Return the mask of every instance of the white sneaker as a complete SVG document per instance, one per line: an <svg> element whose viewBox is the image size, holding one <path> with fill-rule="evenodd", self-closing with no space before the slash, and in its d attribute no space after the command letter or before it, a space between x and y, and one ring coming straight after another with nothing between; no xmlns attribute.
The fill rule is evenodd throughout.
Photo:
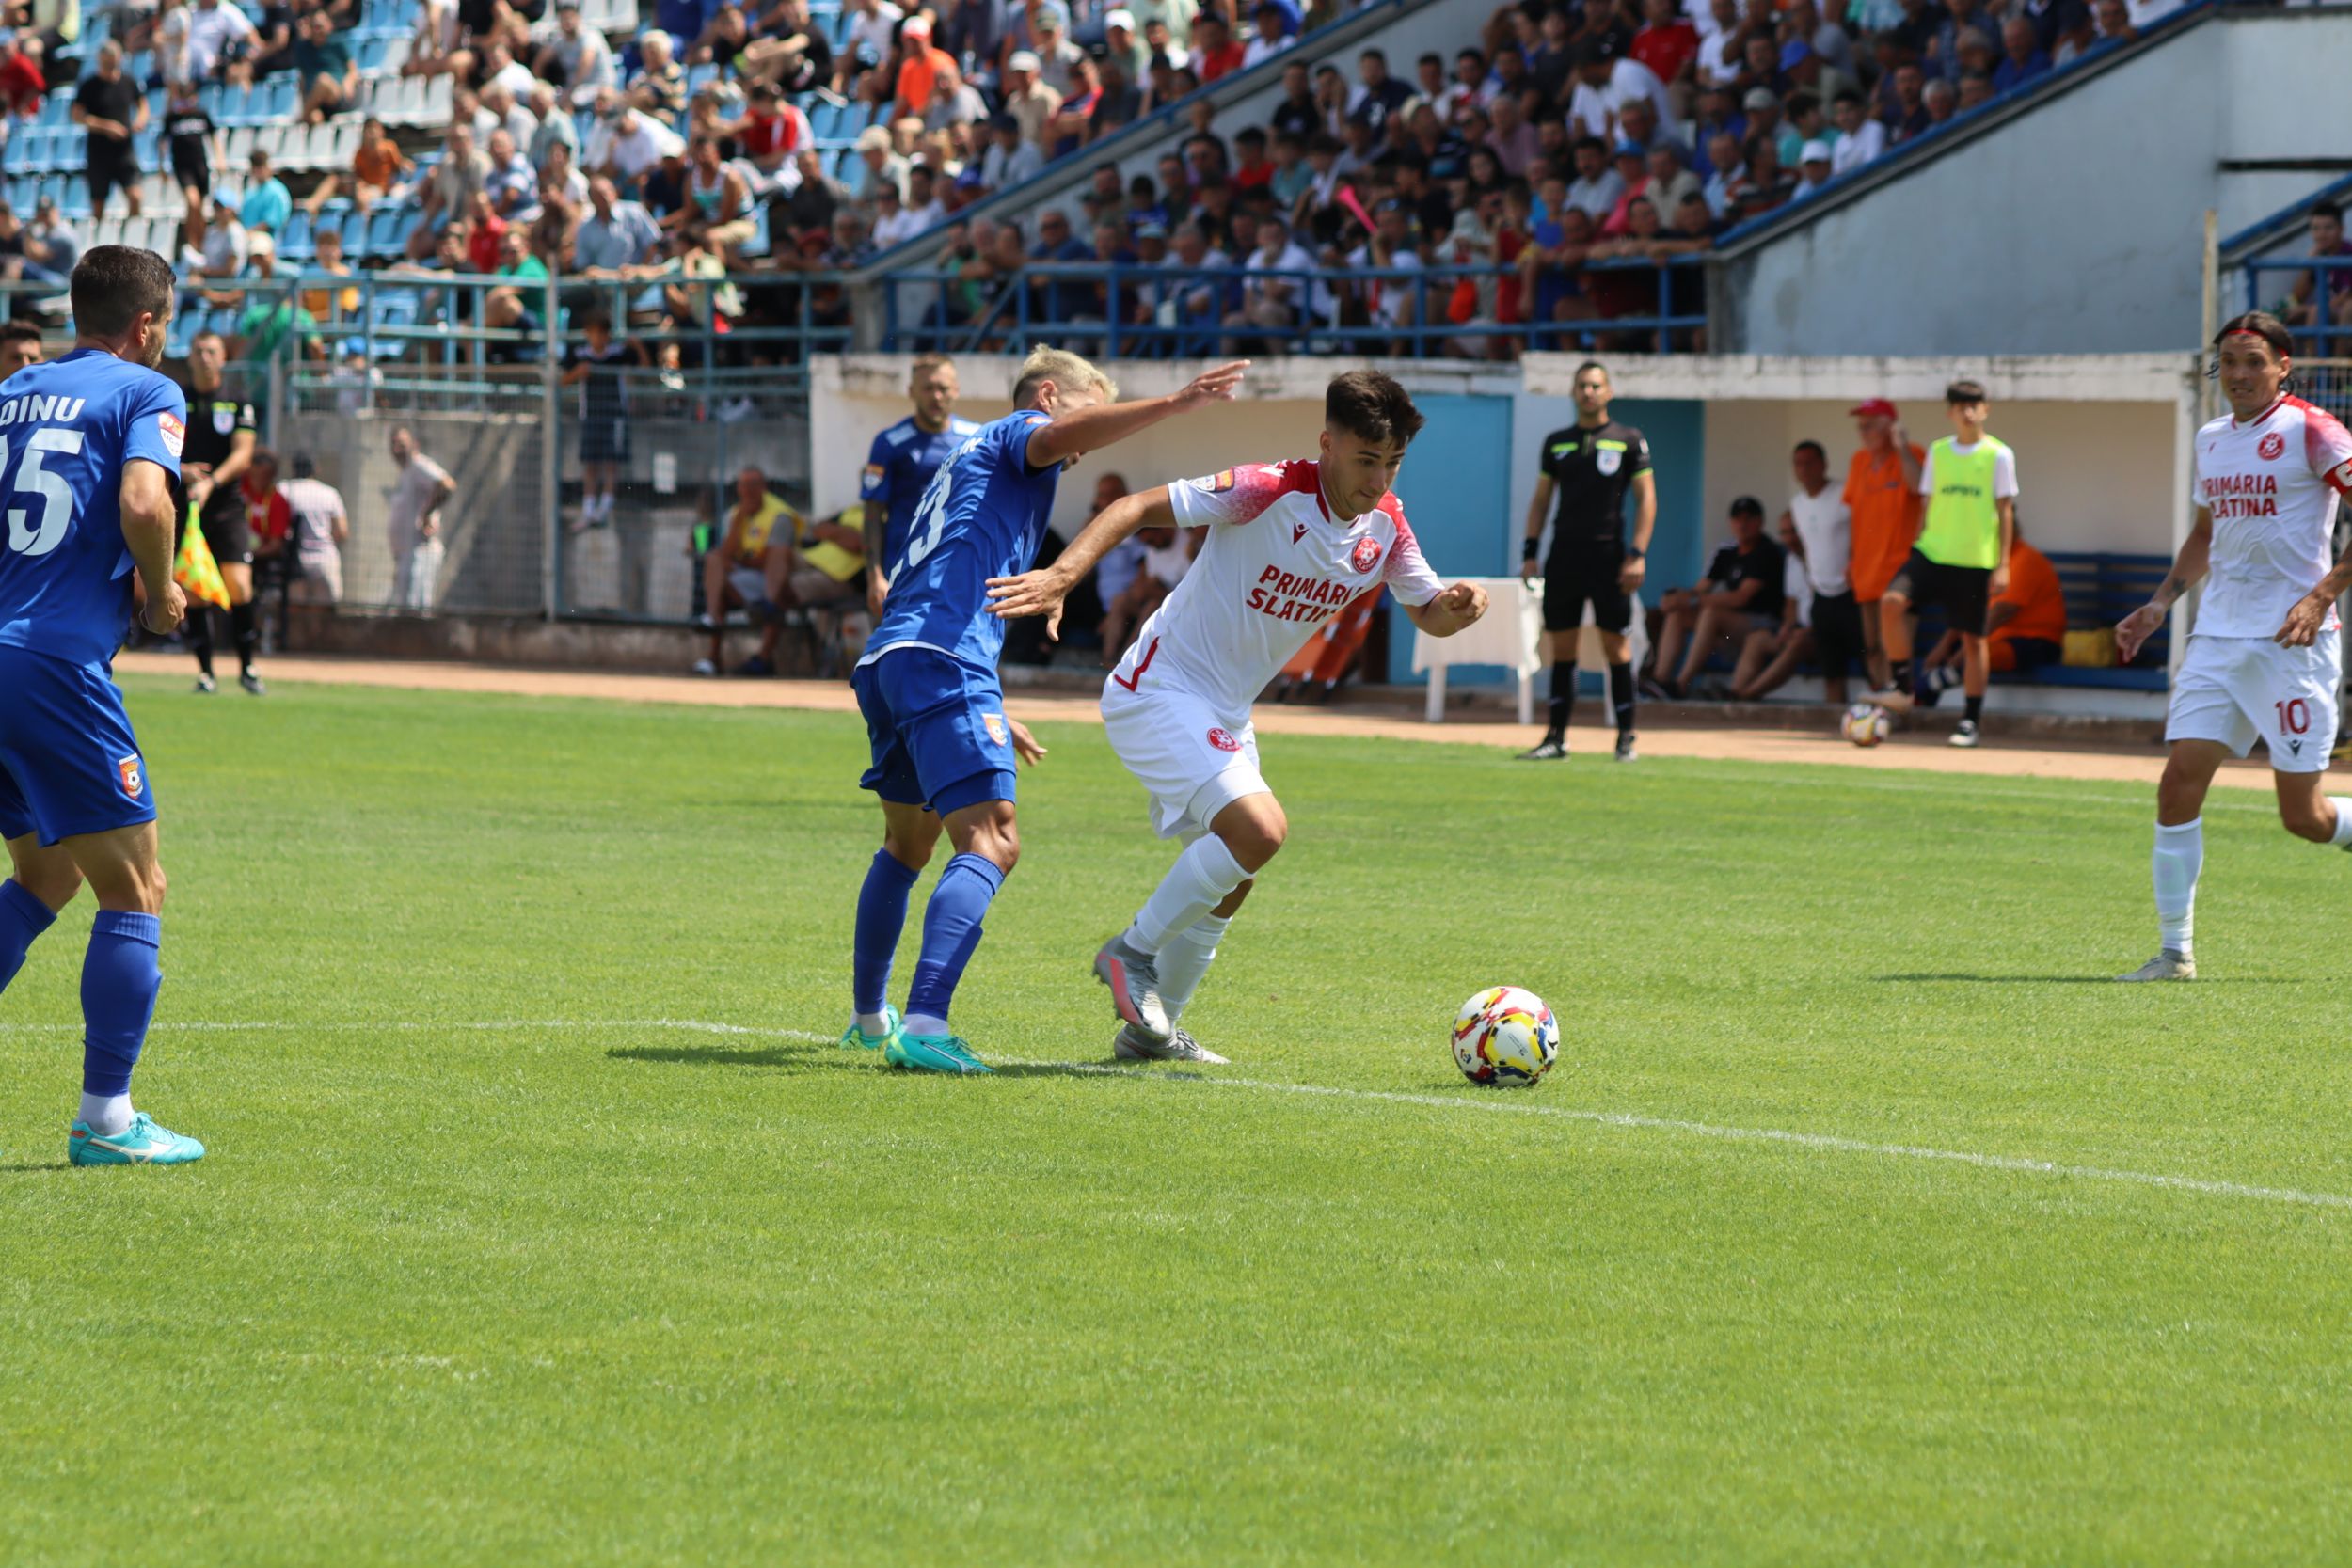
<svg viewBox="0 0 2352 1568"><path fill-rule="evenodd" d="M2120 982L2136 982L2179 980L2193 980L2196 976L2196 966L2192 957L2168 949L2162 951L2139 969L2117 977Z"/></svg>
<svg viewBox="0 0 2352 1568"><path fill-rule="evenodd" d="M1155 1041L1133 1026L1123 1024L1114 1042L1115 1055L1123 1060L1181 1060L1217 1065L1229 1065L1229 1059L1203 1047L1185 1031L1175 1027L1165 1041Z"/></svg>
<svg viewBox="0 0 2352 1568"><path fill-rule="evenodd" d="M1130 946L1122 932L1103 945L1092 964L1097 979L1110 989L1116 1012L1125 1023L1150 1041L1167 1041L1174 1031L1157 990L1155 958Z"/></svg>
<svg viewBox="0 0 2352 1568"><path fill-rule="evenodd" d="M691 673L697 677L716 677L721 672L713 660L706 658L696 660Z"/></svg>
<svg viewBox="0 0 2352 1568"><path fill-rule="evenodd" d="M1963 718L1948 739L1950 746L1961 748L1976 748L1979 743L1979 726L1977 721Z"/></svg>

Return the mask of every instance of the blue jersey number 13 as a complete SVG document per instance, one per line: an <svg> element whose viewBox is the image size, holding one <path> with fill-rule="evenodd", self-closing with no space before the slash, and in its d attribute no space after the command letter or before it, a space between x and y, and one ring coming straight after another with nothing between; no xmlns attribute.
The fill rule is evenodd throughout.
<svg viewBox="0 0 2352 1568"><path fill-rule="evenodd" d="M8 546L22 555L40 556L55 550L63 540L72 519L74 496L63 477L45 471L41 463L46 452L78 454L84 448L84 432L72 428L45 427L34 432L26 445L8 499L40 498L39 525L33 525L30 508L11 505L7 510ZM5 474L9 455L9 437L0 434L0 472Z"/></svg>

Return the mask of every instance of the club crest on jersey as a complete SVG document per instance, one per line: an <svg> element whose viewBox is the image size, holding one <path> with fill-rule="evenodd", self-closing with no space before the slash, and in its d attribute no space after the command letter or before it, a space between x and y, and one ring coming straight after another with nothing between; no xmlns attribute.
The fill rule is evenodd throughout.
<svg viewBox="0 0 2352 1568"><path fill-rule="evenodd" d="M1383 547L1376 538L1367 536L1357 543L1351 555L1350 563L1352 570L1359 574L1368 574L1377 565L1383 553Z"/></svg>
<svg viewBox="0 0 2352 1568"><path fill-rule="evenodd" d="M183 421L176 416L167 412L157 414L157 425L160 438L164 447L174 459L181 458L183 450L185 428Z"/></svg>
<svg viewBox="0 0 2352 1568"><path fill-rule="evenodd" d="M992 742L998 746L1006 745L1008 736L1005 723L1000 714L983 713L981 717L984 727Z"/></svg>
<svg viewBox="0 0 2352 1568"><path fill-rule="evenodd" d="M1230 753L1236 753L1241 750L1239 741L1230 733L1222 727L1213 727L1208 730L1206 737L1210 745L1218 751Z"/></svg>
<svg viewBox="0 0 2352 1568"><path fill-rule="evenodd" d="M2285 441L2282 435L2275 431L2265 436L2257 445L2258 456L2266 461L2276 460L2285 450Z"/></svg>
<svg viewBox="0 0 2352 1568"><path fill-rule="evenodd" d="M119 783L125 797L135 801L142 797L144 788L143 772L140 756L135 754L118 759Z"/></svg>
<svg viewBox="0 0 2352 1568"><path fill-rule="evenodd" d="M1603 476L1611 476L1617 472L1622 460L1622 453L1613 450L1601 449L1595 453L1595 463L1597 470Z"/></svg>

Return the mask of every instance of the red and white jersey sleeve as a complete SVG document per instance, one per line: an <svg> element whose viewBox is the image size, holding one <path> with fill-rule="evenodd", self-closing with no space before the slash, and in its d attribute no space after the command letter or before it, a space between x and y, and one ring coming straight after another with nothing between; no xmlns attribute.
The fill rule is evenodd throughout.
<svg viewBox="0 0 2352 1568"><path fill-rule="evenodd" d="M2352 491L2352 433L2328 413L2297 398L2284 397L2252 421L2225 417L2206 424L2196 436L2197 499L2212 517L2211 572L2193 627L2195 634L2268 639L2278 632L2295 603L2312 591L2332 567L2331 539L2339 496Z"/></svg>
<svg viewBox="0 0 2352 1568"><path fill-rule="evenodd" d="M1388 587L1406 604L1424 604L1443 588L1423 559L1393 495L1359 518L1336 518L1325 499L1315 460L1237 467L1169 486L1178 523L1188 528L1216 523L1192 566L1144 626L1109 678L1118 694L1139 696L1170 685L1208 702L1229 726L1239 727L1261 691L1318 628L1357 598Z"/></svg>

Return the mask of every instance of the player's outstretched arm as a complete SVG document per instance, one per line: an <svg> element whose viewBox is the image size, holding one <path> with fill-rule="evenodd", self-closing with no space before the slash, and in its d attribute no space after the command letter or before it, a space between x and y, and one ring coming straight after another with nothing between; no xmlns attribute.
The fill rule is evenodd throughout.
<svg viewBox="0 0 2352 1568"><path fill-rule="evenodd" d="M1095 406L1057 415L1052 421L1037 429L1028 438L1025 461L1032 469L1041 469L1078 454L1106 447L1137 433L1168 417L1213 403L1233 400L1249 361L1228 362L1201 374L1179 391L1163 397Z"/></svg>
<svg viewBox="0 0 2352 1568"><path fill-rule="evenodd" d="M185 615L184 592L171 579L175 521L169 475L160 464L141 459L126 461L118 495L124 543L135 563L144 594L140 617L149 630L164 636L176 628Z"/></svg>
<svg viewBox="0 0 2352 1568"><path fill-rule="evenodd" d="M2159 585L2150 602L2125 617L2116 629L2119 661L2128 664L2165 621L2169 610L2208 571L2212 535L2212 521L2210 510L2200 505L2190 533L2185 541L2170 571Z"/></svg>
<svg viewBox="0 0 2352 1568"><path fill-rule="evenodd" d="M1174 527L1177 520L1168 486L1162 486L1119 499L1092 519L1051 565L1009 578L989 578L986 587L992 613L1007 619L1039 615L1048 616L1048 638L1057 637L1062 603L1109 550L1146 526Z"/></svg>
<svg viewBox="0 0 2352 1568"><path fill-rule="evenodd" d="M1486 590L1475 583L1464 581L1455 583L1423 605L1403 605L1406 616L1421 632L1433 637L1449 637L1475 623L1486 613L1489 603Z"/></svg>

